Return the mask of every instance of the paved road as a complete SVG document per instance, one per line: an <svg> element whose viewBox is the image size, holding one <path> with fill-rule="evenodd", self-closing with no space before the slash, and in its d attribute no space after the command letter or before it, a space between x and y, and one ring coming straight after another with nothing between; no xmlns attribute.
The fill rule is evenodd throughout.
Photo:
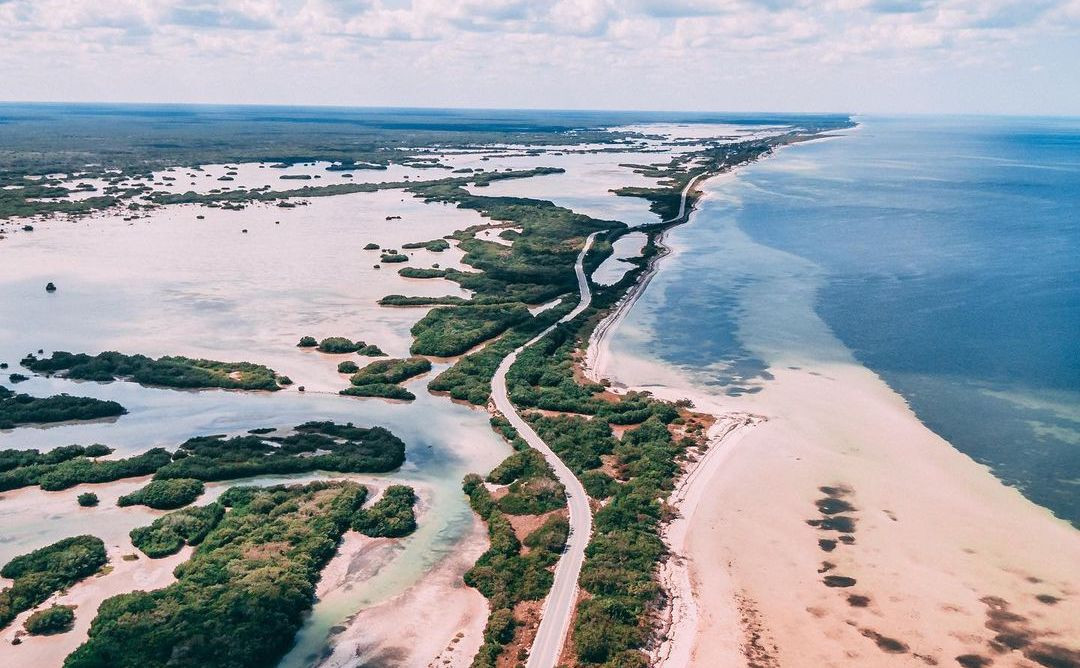
<svg viewBox="0 0 1080 668"><path fill-rule="evenodd" d="M509 399L505 379L506 373L516 360L519 353L550 332L557 325L552 325L503 359L492 379L492 396L496 407L508 420L528 444L543 455L567 491L570 533L565 550L556 567L553 586L546 599L541 612L541 621L529 655L527 668L552 668L557 664L573 614L577 596L578 578L584 558L584 552L591 536L592 518L587 494L575 475L523 419ZM575 266L580 296L579 305L557 322L562 323L572 320L590 305L592 296L582 262L593 243L597 232L588 236ZM687 194L692 187L703 175L699 175L688 182L682 192L679 213L676 217L662 222L672 222L685 217Z"/></svg>
<svg viewBox="0 0 1080 668"><path fill-rule="evenodd" d="M541 621L530 652L527 668L551 668L557 664L573 613L577 596L577 581L584 558L584 551L591 535L592 519L587 494L576 476L521 417L509 399L505 379L507 371L516 360L519 353L554 329L554 324L506 357L499 366L492 380L492 394L496 408L505 416L529 445L541 453L554 470L556 476L566 489L568 500L570 533L565 550L556 567L553 586L543 606ZM593 243L596 232L588 237L575 265L580 295L579 304L558 322L568 322L588 308L592 298L582 261Z"/></svg>

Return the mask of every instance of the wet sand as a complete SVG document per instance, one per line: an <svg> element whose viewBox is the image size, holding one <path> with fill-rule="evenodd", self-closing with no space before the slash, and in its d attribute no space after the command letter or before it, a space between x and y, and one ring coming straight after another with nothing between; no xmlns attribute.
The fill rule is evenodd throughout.
<svg viewBox="0 0 1080 668"><path fill-rule="evenodd" d="M75 620L73 628L66 633L46 636L32 636L24 632L23 625L34 610L25 611L0 633L0 665L45 667L62 665L65 657L86 640L88 630L101 602L112 596L137 590L150 590L162 588L174 581L173 568L189 558L193 548L186 547L176 554L162 559L151 560L130 546L106 544L109 561L102 573L88 578L76 584L66 591L53 596L36 609L44 609L54 604L75 606ZM121 557L138 553L138 560L126 561ZM21 641L20 645L12 645L12 641L18 635Z"/></svg>
<svg viewBox="0 0 1080 668"><path fill-rule="evenodd" d="M378 605L362 610L338 628L332 638L332 650L319 665L324 668L335 668L354 665L469 666L483 640L482 635L489 611L486 599L476 590L466 587L462 579L465 572L487 548L486 530L477 518L471 530L460 543L459 549L442 560L420 581L403 593ZM371 539L350 533L334 562L345 562L350 574L376 568L389 541L385 539ZM324 582L331 586L334 577L333 562L324 575Z"/></svg>
<svg viewBox="0 0 1080 668"><path fill-rule="evenodd" d="M812 311L816 277L809 268L769 276L743 304L740 335L756 357L768 360L770 376L758 392L729 397L706 389L707 370L695 375L658 362L625 345L613 351L610 338L626 313L615 315L590 346L591 376L615 380L617 392L633 386L667 399L691 398L697 408L721 417L712 435L718 437L673 496L682 517L669 525L664 535L673 553L661 575L674 603L666 612L671 625L654 655L666 658L664 665L838 666L985 665L1080 665L1080 532L1034 504L924 426L901 398L879 377L853 360ZM793 260L758 248L745 262L779 263ZM757 422L720 436L725 421L748 417ZM624 340L647 341L647 332L619 330ZM748 242L733 232L730 252L739 254Z"/></svg>

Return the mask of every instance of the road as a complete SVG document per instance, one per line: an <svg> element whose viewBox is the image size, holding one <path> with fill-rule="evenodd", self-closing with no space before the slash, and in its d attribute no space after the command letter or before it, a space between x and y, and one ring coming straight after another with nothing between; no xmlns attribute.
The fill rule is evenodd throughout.
<svg viewBox="0 0 1080 668"><path fill-rule="evenodd" d="M579 574L584 560L584 552L591 536L592 518L588 497L580 481L551 448L545 443L519 414L509 398L506 385L506 373L516 360L520 352L548 334L557 324L570 321L590 306L592 295L582 262L595 240L596 232L588 236L575 264L580 297L578 305L560 320L515 350L502 361L491 380L493 402L499 412L503 414L527 443L543 455L566 490L568 503L570 532L565 550L556 567L553 585L543 605L539 627L530 651L527 668L552 668L557 665L576 604ZM674 222L686 216L687 193L704 174L691 179L682 191L679 215L662 223Z"/></svg>
<svg viewBox="0 0 1080 668"><path fill-rule="evenodd" d="M592 518L588 498L582 485L575 475L522 418L508 397L505 376L520 352L550 332L557 325L553 325L505 357L492 378L492 396L496 407L515 428L524 440L543 455L566 490L569 513L570 532L565 550L556 567L553 586L543 605L540 624L530 652L527 668L550 668L556 665L567 633L576 603L578 578L584 558L584 552L592 532ZM582 262L593 243L596 232L588 237L575 265L580 297L578 305L558 322L566 322L576 317L590 305L592 297Z"/></svg>

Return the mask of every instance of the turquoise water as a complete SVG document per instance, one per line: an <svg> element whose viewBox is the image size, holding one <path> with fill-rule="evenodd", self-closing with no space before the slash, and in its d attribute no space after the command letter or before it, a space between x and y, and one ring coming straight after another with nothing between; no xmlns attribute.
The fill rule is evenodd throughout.
<svg viewBox="0 0 1080 668"><path fill-rule="evenodd" d="M713 390L734 394L758 391L770 378L760 342L744 341L747 298L775 300L779 304L777 330L796 331L781 321L784 302L810 297L817 314L851 353L902 394L925 424L1034 501L1080 526L1080 119L924 118L862 118L860 127L843 138L794 146L741 172L737 178L715 185L696 220L671 235L680 253L643 298L649 349L667 362L702 375ZM836 355L808 333L770 341L770 345ZM733 244L746 244L747 254L732 253Z"/></svg>

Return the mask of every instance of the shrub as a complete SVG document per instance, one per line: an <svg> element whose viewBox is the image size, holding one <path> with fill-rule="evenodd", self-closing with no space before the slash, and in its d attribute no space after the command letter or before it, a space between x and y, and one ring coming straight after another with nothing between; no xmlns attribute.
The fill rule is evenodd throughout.
<svg viewBox="0 0 1080 668"><path fill-rule="evenodd" d="M84 535L65 539L13 559L0 569L0 576L14 580L12 585L0 592L0 628L5 627L21 612L40 604L55 592L66 588L97 571L108 562L103 542L96 537Z"/></svg>
<svg viewBox="0 0 1080 668"><path fill-rule="evenodd" d="M98 505L99 499L95 493L89 492L78 494L77 501L79 506L84 507L92 507Z"/></svg>
<svg viewBox="0 0 1080 668"><path fill-rule="evenodd" d="M321 570L336 551L337 544L364 497L364 489L354 483L322 482L303 485L260 488L236 487L226 492L220 502L232 508L204 538L190 559L174 570L177 581L161 589L123 594L103 601L90 627L87 641L66 658L66 668L134 668L175 665L215 668L252 668L275 665L290 647L312 604Z"/></svg>
<svg viewBox="0 0 1080 668"><path fill-rule="evenodd" d="M26 621L24 627L30 635L49 635L66 632L72 628L74 621L74 606L54 605L48 608L34 612Z"/></svg>
<svg viewBox="0 0 1080 668"><path fill-rule="evenodd" d="M415 354L419 354L446 357L459 355L479 344L498 335L517 324L532 317L528 310L523 304L500 304L496 305L466 305L434 308L411 328L414 339L411 350Z"/></svg>
<svg viewBox="0 0 1080 668"><path fill-rule="evenodd" d="M351 361L344 361L338 364L337 369L338 373L350 374L355 373L359 370L358 366L355 362Z"/></svg>
<svg viewBox="0 0 1080 668"><path fill-rule="evenodd" d="M310 336L303 336L297 345L297 347L301 347L305 348L310 347L315 347L319 344L314 337Z"/></svg>
<svg viewBox="0 0 1080 668"><path fill-rule="evenodd" d="M416 521L414 509L416 498L413 488L402 485L392 485L386 489L381 499L370 508L357 510L352 522L352 528L371 537L401 537L412 533L416 528Z"/></svg>
<svg viewBox="0 0 1080 668"><path fill-rule="evenodd" d="M203 481L189 478L170 478L153 480L142 488L130 494L120 497L117 504L122 507L133 505L145 505L154 509L171 510L190 504L204 492L205 488Z"/></svg>
<svg viewBox="0 0 1080 668"><path fill-rule="evenodd" d="M38 373L50 373L65 372L67 378L109 382L123 377L144 385L197 389L214 388L275 391L279 389L276 373L266 366L244 362L224 362L175 356L152 359L143 355L127 355L112 351L104 352L94 356L57 351L49 358L39 359L31 354L22 360L23 365Z"/></svg>
<svg viewBox="0 0 1080 668"><path fill-rule="evenodd" d="M133 544L149 557L155 559L175 554L185 545L198 545L223 517L225 509L218 503L212 503L205 506L199 506L181 509L157 519L149 526L135 528L129 534Z"/></svg>
<svg viewBox="0 0 1080 668"><path fill-rule="evenodd" d="M20 424L40 424L74 420L88 420L122 415L128 412L118 402L86 397L79 397L62 394L46 397L35 397L25 394L17 394L6 388L0 386L0 429L8 429Z"/></svg>

